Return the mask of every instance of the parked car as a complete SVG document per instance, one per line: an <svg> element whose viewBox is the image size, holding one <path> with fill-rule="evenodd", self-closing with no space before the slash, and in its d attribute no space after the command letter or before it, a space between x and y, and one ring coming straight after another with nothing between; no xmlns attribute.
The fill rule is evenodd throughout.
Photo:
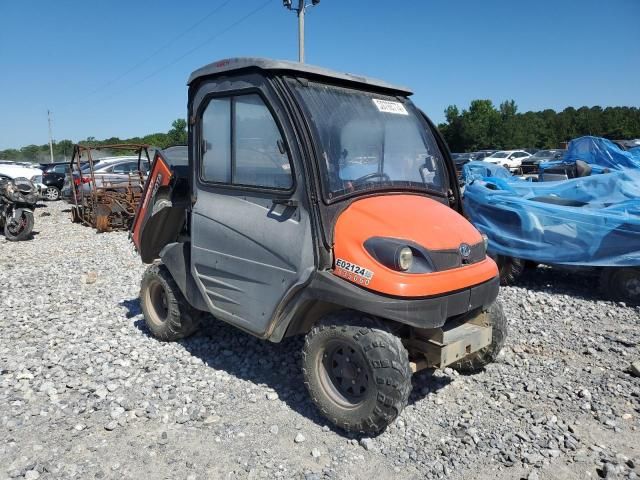
<svg viewBox="0 0 640 480"><path fill-rule="evenodd" d="M540 150L529 157L522 160L521 165L522 174L534 174L539 172L539 163L557 160L561 159L566 150L562 149L550 149L548 150Z"/></svg>
<svg viewBox="0 0 640 480"><path fill-rule="evenodd" d="M0 165L0 174L13 179L22 177L28 179L36 185L40 196L46 187L42 183L42 177L43 173L41 169L32 167L33 164L4 163Z"/></svg>
<svg viewBox="0 0 640 480"><path fill-rule="evenodd" d="M98 187L104 186L105 182L128 182L131 174L136 172L138 168L138 156L121 156L104 158L94 162L93 166L94 176ZM76 188L76 193L81 182L83 185L83 189L87 194L91 188L90 184L91 180L91 169L89 163L84 163L81 168L81 174L76 169L71 175L69 170L67 170L62 189L62 198L69 202L73 202L73 194L71 188L72 183ZM145 159L142 164L143 174L149 171L149 164Z"/></svg>
<svg viewBox="0 0 640 480"><path fill-rule="evenodd" d="M474 153L460 153L451 155L455 155L453 159L455 165L456 171L461 172L463 166L468 162L476 159Z"/></svg>
<svg viewBox="0 0 640 480"><path fill-rule="evenodd" d="M61 191L63 187L66 173L69 168L68 162L56 162L58 163L40 164L43 170L42 183L44 187L42 194L45 199L52 201L59 200L61 197Z"/></svg>
<svg viewBox="0 0 640 480"><path fill-rule="evenodd" d="M140 183L138 176L139 169L137 156L133 158L128 158L122 161L110 162L106 164L100 162L94 166L95 187L104 187L110 185L116 185L124 183L131 183L132 181L136 184ZM141 172L145 179L150 167L149 163L146 159L141 162ZM82 187L85 193L89 193L91 189L91 181L83 183ZM83 171L83 175L87 175L91 180L89 171Z"/></svg>
<svg viewBox="0 0 640 480"><path fill-rule="evenodd" d="M466 181L464 204L466 217L489 238L488 251L498 262L502 284L509 285L516 283L525 269L541 264L576 272L582 270L600 274L600 287L605 295L613 300L640 305L640 215L640 152L623 151L607 139L594 137L582 137L572 141L561 162L552 162L553 166L542 165L541 181L534 182L512 175L500 166L490 165L485 162L475 162L465 165L463 174ZM544 178L549 171L553 172L552 182Z"/></svg>
<svg viewBox="0 0 640 480"><path fill-rule="evenodd" d="M475 156L474 160L480 161L498 151L496 150L481 150L479 151L473 152L474 156Z"/></svg>
<svg viewBox="0 0 640 480"><path fill-rule="evenodd" d="M523 150L502 150L496 152L489 156L482 159L483 161L499 165L511 170L519 168L523 159L531 156L532 155Z"/></svg>

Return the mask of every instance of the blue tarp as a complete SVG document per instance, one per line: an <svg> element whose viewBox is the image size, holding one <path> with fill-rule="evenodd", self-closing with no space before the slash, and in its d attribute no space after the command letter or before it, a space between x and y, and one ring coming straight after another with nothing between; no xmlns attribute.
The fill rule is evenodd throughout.
<svg viewBox="0 0 640 480"><path fill-rule="evenodd" d="M634 148L628 151L623 150L617 145L606 139L598 137L584 136L570 142L567 151L561 161L557 162L548 162L540 166L543 171L547 166L556 165L564 163L572 164L577 160L581 160L595 167L602 167L594 169L596 172L606 168L613 170L620 170L629 168L640 170L640 149Z"/></svg>
<svg viewBox="0 0 640 480"><path fill-rule="evenodd" d="M635 166L635 155L621 150L613 143L592 137L583 137L572 142L566 156L580 154L580 159L601 167L610 169L610 173L594 174L587 177L551 182L532 182L510 176L504 168L482 162L471 162L464 167L463 175L466 181L464 197L465 213L478 229L489 237L489 252L530 260L541 263L595 266L640 266L640 158Z"/></svg>

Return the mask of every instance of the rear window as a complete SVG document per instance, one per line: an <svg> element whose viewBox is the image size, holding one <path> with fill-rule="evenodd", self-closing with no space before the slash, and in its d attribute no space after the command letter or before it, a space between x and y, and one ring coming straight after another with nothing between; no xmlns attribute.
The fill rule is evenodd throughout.
<svg viewBox="0 0 640 480"><path fill-rule="evenodd" d="M163 155L169 164L173 166L188 166L188 146L178 145L180 146L173 146L163 149L162 152Z"/></svg>

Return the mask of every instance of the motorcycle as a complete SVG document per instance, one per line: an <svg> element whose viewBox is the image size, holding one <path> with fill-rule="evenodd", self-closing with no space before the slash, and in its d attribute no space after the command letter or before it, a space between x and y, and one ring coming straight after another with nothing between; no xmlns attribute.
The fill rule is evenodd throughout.
<svg viewBox="0 0 640 480"><path fill-rule="evenodd" d="M7 240L12 241L18 241L27 239L31 234L34 224L34 211L39 195L37 187L29 180L25 178L18 178L12 179L8 178L0 179L0 227L4 227L4 234Z"/></svg>

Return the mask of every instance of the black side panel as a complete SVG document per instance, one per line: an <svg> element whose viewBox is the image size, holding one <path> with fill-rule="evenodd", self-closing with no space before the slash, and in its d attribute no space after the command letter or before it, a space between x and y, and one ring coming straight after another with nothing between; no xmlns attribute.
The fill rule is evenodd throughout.
<svg viewBox="0 0 640 480"><path fill-rule="evenodd" d="M309 309L309 304L321 302L345 309L355 310L418 328L437 328L442 326L448 318L463 314L482 306L488 306L494 302L498 295L499 281L498 277L476 286L446 295L424 298L406 299L383 296L351 284L328 272L317 272L309 285L291 300L280 316L271 336L270 340L277 341L281 340L291 325L294 331L298 330L292 324L305 319L299 314Z"/></svg>
<svg viewBox="0 0 640 480"><path fill-rule="evenodd" d="M140 237L141 247L139 251L141 258L144 263L150 263L157 258L164 247L172 242L175 242L185 225L186 213L186 206L173 203L170 198L170 192L157 193L152 206L152 211L140 233Z"/></svg>
<svg viewBox="0 0 640 480"><path fill-rule="evenodd" d="M190 243L186 242L182 243L173 243L166 245L160 253L160 258L169 271L185 297L193 307L200 310L207 311L208 307L193 279L190 268L191 264L191 260L190 256L191 248Z"/></svg>

